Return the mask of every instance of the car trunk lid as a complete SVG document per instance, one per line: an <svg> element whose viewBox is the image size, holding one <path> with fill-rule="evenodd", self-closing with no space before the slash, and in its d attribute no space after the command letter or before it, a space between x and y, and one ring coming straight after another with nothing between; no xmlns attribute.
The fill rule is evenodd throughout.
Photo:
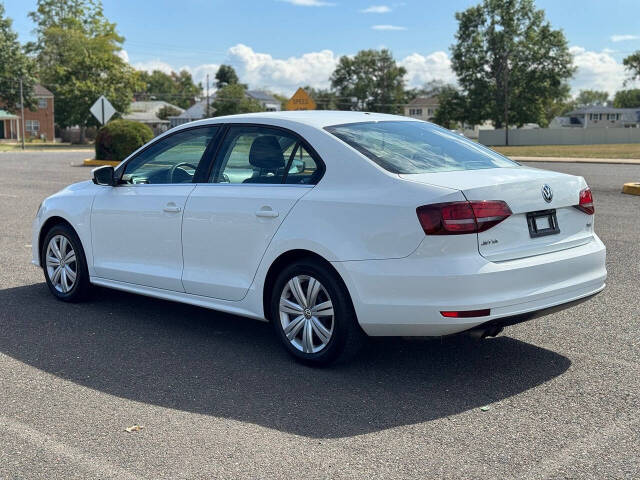
<svg viewBox="0 0 640 480"><path fill-rule="evenodd" d="M579 203L579 192L587 186L583 178L560 173L525 167L518 167L399 175L404 179L427 184L453 188L460 190L468 200L504 200L514 214L497 225L483 232L477 233L479 254L492 261L504 261L552 252L577 246L587 243L593 239L593 216L587 215L573 207ZM535 226L531 233L530 225L532 212L539 212L536 222L540 228L537 233L543 232L547 222L557 220L557 233L536 235ZM550 188L552 195L551 202L546 202L542 191L545 186Z"/></svg>

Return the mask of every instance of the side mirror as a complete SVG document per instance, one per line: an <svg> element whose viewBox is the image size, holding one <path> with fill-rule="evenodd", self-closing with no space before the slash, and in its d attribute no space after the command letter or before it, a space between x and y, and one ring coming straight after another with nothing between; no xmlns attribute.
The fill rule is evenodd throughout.
<svg viewBox="0 0 640 480"><path fill-rule="evenodd" d="M113 166L102 166L92 170L93 177L92 179L94 184L99 185L111 186L115 186L114 170Z"/></svg>

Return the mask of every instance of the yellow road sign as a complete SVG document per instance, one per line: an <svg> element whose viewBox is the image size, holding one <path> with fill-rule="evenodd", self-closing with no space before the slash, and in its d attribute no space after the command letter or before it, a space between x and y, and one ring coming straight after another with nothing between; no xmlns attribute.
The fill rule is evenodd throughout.
<svg viewBox="0 0 640 480"><path fill-rule="evenodd" d="M313 99L309 96L307 92L301 88L299 88L287 103L286 106L286 110L316 110L316 104Z"/></svg>

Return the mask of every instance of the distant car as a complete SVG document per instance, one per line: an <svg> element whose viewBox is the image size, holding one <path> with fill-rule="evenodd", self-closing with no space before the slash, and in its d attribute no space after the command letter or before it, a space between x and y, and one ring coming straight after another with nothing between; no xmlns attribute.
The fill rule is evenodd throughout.
<svg viewBox="0 0 640 480"><path fill-rule="evenodd" d="M79 301L93 284L195 305L271 322L287 351L309 364L324 364L352 354L365 336L441 336L469 330L485 335L496 335L502 328L594 295L605 287L605 247L593 230L594 208L591 191L583 178L522 166L478 144L432 124L398 116L352 112L281 112L213 118L180 126L151 141L117 166L94 169L92 181L79 182L44 200L33 223L33 263L42 267L52 295L64 301Z"/></svg>

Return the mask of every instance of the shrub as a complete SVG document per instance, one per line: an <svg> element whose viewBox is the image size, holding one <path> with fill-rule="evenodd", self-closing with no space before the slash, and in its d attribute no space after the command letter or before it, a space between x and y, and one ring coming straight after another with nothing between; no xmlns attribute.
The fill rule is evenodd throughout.
<svg viewBox="0 0 640 480"><path fill-rule="evenodd" d="M95 145L96 159L103 160L108 160L121 161L134 151L152 139L154 135L152 131L148 126L138 122L120 119L108 123L99 130L96 138Z"/></svg>

